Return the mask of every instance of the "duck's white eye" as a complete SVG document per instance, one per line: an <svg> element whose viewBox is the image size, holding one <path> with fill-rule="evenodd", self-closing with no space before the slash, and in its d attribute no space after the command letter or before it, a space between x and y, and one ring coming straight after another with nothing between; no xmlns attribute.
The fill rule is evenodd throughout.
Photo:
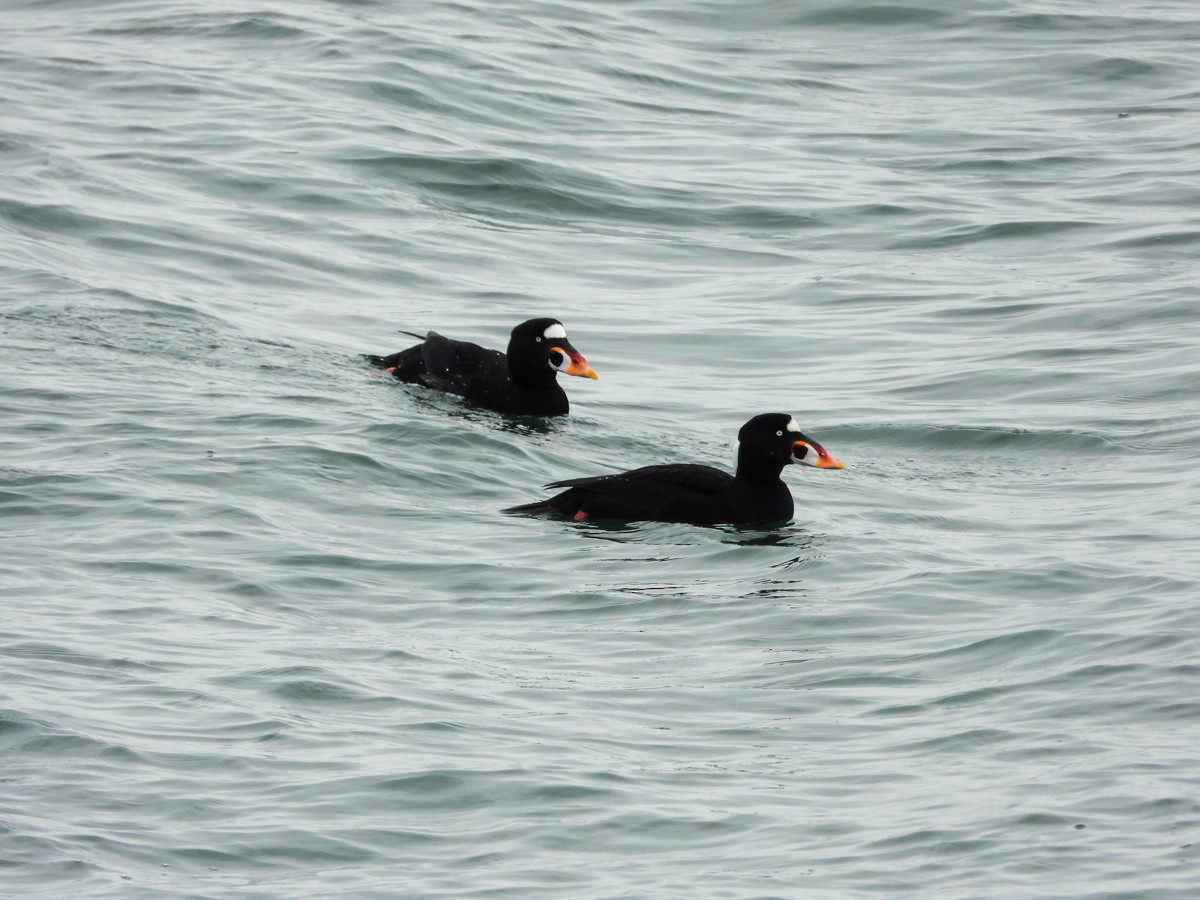
<svg viewBox="0 0 1200 900"><path fill-rule="evenodd" d="M562 324L555 323L547 327L543 333L545 338L550 339L566 339L567 336L565 328Z"/></svg>
<svg viewBox="0 0 1200 900"><path fill-rule="evenodd" d="M536 338L536 342L540 343L541 342L543 341L543 337L539 336Z"/></svg>
<svg viewBox="0 0 1200 900"><path fill-rule="evenodd" d="M776 436L778 437L782 437L784 433L782 430L780 430L776 432Z"/></svg>
<svg viewBox="0 0 1200 900"><path fill-rule="evenodd" d="M790 418L788 422L786 427L788 431L793 432L800 432L800 427L796 422L794 418Z"/></svg>

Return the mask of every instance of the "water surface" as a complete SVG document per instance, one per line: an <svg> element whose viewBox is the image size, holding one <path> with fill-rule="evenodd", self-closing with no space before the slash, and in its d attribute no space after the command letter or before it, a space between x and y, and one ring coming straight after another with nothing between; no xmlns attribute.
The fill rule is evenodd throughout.
<svg viewBox="0 0 1200 900"><path fill-rule="evenodd" d="M1200 580L1196 391L1200 14L1187 3L780 4L540 2L434 4L263 0L256 5L65 1L9 4L0 54L0 441L0 583L0 858L6 896L847 897L926 893L958 897L1191 897L1197 880ZM789 469L797 516L775 530L567 523L500 515L556 479L678 460L731 466L737 427L759 411L786 411L849 467L843 473ZM356 357L405 345L398 329L429 329L499 347L519 320L559 316L601 380L568 379L573 415L551 422L507 419L382 377Z"/></svg>

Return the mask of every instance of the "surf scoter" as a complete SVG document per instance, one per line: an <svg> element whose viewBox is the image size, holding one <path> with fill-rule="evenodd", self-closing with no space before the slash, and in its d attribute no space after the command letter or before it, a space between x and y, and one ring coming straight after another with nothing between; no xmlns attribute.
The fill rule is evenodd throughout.
<svg viewBox="0 0 1200 900"><path fill-rule="evenodd" d="M568 414L569 405L566 393L556 380L558 372L595 379L597 375L568 340L563 324L555 318L537 318L525 322L513 328L506 353L467 342L454 340L430 331L419 344L386 356L366 355L368 361L388 371L401 381L418 384L460 396L480 406L506 414L551 416ZM418 333L402 332L420 338Z"/></svg>
<svg viewBox="0 0 1200 900"><path fill-rule="evenodd" d="M825 469L843 469L844 465L828 454L822 446L803 434L792 415L772 413L754 417L740 429L737 468L735 476L710 466L690 464L648 466L621 473L563 480L545 486L568 490L546 500L511 507L503 512L528 514L559 513L579 521L595 518L714 525L718 524L749 525L789 520L795 509L789 488L780 477L783 466L795 463Z"/></svg>

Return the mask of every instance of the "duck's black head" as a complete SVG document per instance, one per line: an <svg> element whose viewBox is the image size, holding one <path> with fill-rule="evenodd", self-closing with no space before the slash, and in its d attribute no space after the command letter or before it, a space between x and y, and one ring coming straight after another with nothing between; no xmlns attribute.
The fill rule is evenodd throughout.
<svg viewBox="0 0 1200 900"><path fill-rule="evenodd" d="M777 477L783 466L795 463L825 469L844 469L844 465L832 457L820 444L803 434L792 415L780 413L756 415L739 430L738 477Z"/></svg>
<svg viewBox="0 0 1200 900"><path fill-rule="evenodd" d="M588 365L586 360L573 346L567 338L565 327L559 320L552 318L538 318L527 321L513 328L507 350L510 368L529 377L546 378L552 379L557 372L594 379L599 377Z"/></svg>

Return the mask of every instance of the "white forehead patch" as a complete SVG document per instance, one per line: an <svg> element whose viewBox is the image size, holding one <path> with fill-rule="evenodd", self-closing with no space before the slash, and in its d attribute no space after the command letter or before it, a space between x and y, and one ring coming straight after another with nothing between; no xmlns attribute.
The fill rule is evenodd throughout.
<svg viewBox="0 0 1200 900"><path fill-rule="evenodd" d="M556 323L547 327L543 334L546 339L566 339L567 336L565 328L562 324Z"/></svg>
<svg viewBox="0 0 1200 900"><path fill-rule="evenodd" d="M786 426L786 430L790 432L800 433L800 428L794 418L790 418Z"/></svg>

